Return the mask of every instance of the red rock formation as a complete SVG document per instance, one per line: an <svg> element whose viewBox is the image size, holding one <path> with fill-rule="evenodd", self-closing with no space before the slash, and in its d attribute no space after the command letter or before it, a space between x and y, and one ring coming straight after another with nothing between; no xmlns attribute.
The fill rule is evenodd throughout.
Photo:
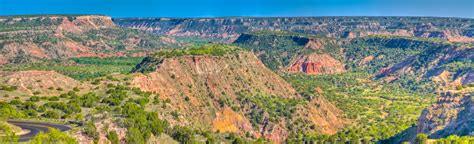
<svg viewBox="0 0 474 144"><path fill-rule="evenodd" d="M301 55L299 56L291 63L289 69L288 67L288 72L294 73L295 72L302 72L308 74L331 74L343 72L345 71L344 66L344 64L343 64L329 55L327 54L320 54L312 53L314 54L306 55Z"/></svg>

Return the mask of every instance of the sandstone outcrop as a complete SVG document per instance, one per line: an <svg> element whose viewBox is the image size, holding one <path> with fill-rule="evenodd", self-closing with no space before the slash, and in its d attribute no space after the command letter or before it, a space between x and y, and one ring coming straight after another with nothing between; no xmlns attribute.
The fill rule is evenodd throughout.
<svg viewBox="0 0 474 144"><path fill-rule="evenodd" d="M298 72L302 72L308 74L331 74L340 73L345 71L344 66L344 64L335 59L329 55L327 54L320 54L312 53L314 54L306 55L301 55L296 57L290 65L287 71L293 73Z"/></svg>

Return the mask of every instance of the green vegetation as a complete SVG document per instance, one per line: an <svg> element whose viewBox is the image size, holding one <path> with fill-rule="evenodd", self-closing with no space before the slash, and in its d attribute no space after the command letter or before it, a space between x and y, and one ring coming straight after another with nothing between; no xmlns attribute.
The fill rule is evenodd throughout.
<svg viewBox="0 0 474 144"><path fill-rule="evenodd" d="M282 118L292 120L284 124L289 130L287 143L389 143L400 134L414 127L421 110L433 102L433 95L427 94L435 89L421 74L428 73L441 69L445 69L460 75L472 70L473 64L472 60L461 57L455 57L433 67L432 63L456 46L472 46L472 44L453 43L449 44L437 38L416 38L385 36L371 36L347 40L315 36L294 32L264 30L243 34L233 45L209 44L209 42L224 41L218 38L197 39L196 37L163 37L137 30L122 28L93 29L79 33L63 32L64 37L56 37L52 31L62 21L45 18L39 18L15 20L10 17L0 23L0 32L7 32L0 36L0 50L7 42L32 43L39 47L48 46L47 50L63 50L57 46L64 38L78 44L95 45L90 47L94 52L109 54L126 51L126 55L136 52L176 47L184 43L194 46L181 49L166 49L158 51L142 61L142 58L122 57L101 58L87 57L49 60L31 57L24 53L19 54L9 61L21 63L0 66L1 71L40 70L52 70L79 80L85 81L94 85L85 91L77 87L58 96L51 96L47 93L32 90L33 97L24 96L14 93L19 89L14 86L0 85L0 92L4 92L5 101L0 102L0 118L37 119L55 121L73 121L86 122L80 129L97 143L99 135L95 117L99 115L109 118L117 125L128 130L124 139L127 143L146 144L152 136L157 137L166 134L181 143L219 143L220 141L236 143L248 143L255 138L248 132L245 136L232 133L216 133L190 126L171 125L165 118L173 117L178 124L184 115L179 109L164 109L171 104L171 99L161 100L159 95L128 87L129 81L115 77L111 74L127 74L133 71L151 72L154 67L134 68L140 62L160 63L165 58L173 58L181 56L223 56L236 53L245 49L256 52L265 65L281 74L305 99L290 99L261 94L238 94L236 103L224 92L222 97L210 96L209 102L200 106L218 105L222 108L227 106L249 119L255 129L261 128L262 122L278 122ZM313 98L324 98L336 105L352 123L332 136L310 132L315 126L293 115L299 107L304 107ZM280 70L285 68L295 56L313 53L328 54L345 64L349 72L341 74L311 76L299 74L282 74ZM408 27L428 21L433 25L443 25L442 28L451 27L457 28L466 26L458 21L453 24L442 24L430 20L407 18L414 21L407 23L398 23L401 18L389 17L380 25L386 25L391 32L390 27ZM33 138L32 143L78 143L66 134L53 129L48 133L42 133ZM382 69L396 64L407 66L410 70L390 84L384 83L378 79L385 78L383 73L378 76ZM473 138L453 136L435 140L429 140L427 135L421 134L416 137L416 143L424 144L433 141L437 143L473 143ZM19 139L9 129L0 123L0 130L6 134L0 142L15 142ZM367 22L380 18L354 19L350 17L339 20L355 24ZM105 130L107 138L114 144L120 142L117 132ZM186 103L192 103L197 98L180 93ZM33 30L39 34L34 33L21 34L9 33L20 30ZM51 53L59 53L55 57L74 54L55 51L47 51ZM470 89L472 85L458 86L458 90ZM306 47L308 42L314 42L317 48ZM62 88L49 87L49 90L63 92ZM265 143L263 139L257 139L254 143ZM325 22L333 23L331 19L321 18ZM188 85L189 90L201 85ZM327 31L339 31L337 36L345 29ZM209 113L217 112L213 107ZM244 112L245 107L253 107ZM374 59L363 62L365 58ZM172 74L173 80L178 77ZM451 21L449 18L441 21ZM30 61L40 61L35 64ZM207 88L212 88L206 83ZM67 18L73 20L72 16Z"/></svg>
<svg viewBox="0 0 474 144"><path fill-rule="evenodd" d="M133 128L129 128L127 132L126 142L128 143L139 144L145 144L145 140L143 136L142 137L143 133L143 131L142 133L139 129L135 128L131 127Z"/></svg>
<svg viewBox="0 0 474 144"><path fill-rule="evenodd" d="M263 116L264 112L269 114L270 121L274 121L274 122L283 117L290 118L295 111L296 106L301 105L306 103L306 101L299 99L292 99L284 98L273 96L260 95L252 96L241 96L237 97L240 102L241 102L241 105L251 104L255 104L257 106L247 115L251 118L250 120L253 126L255 127L259 127L259 124L263 121L265 117Z"/></svg>
<svg viewBox="0 0 474 144"><path fill-rule="evenodd" d="M117 65L130 66L134 66L140 62L143 58L141 57L113 57L107 58L89 57L82 57L78 58L71 58L71 60L72 60L78 64L91 65L106 65L104 66L111 65Z"/></svg>
<svg viewBox="0 0 474 144"><path fill-rule="evenodd" d="M428 144L428 135L424 134L419 134L416 136L415 143L416 144Z"/></svg>
<svg viewBox="0 0 474 144"><path fill-rule="evenodd" d="M71 58L76 64L71 64L67 62L61 61L56 61L44 62L25 64L17 64L5 65L0 68L0 70L7 71L37 70L53 70L57 72L76 79L81 80L86 80L104 76L115 73L120 73L125 74L130 72L142 59L138 57L118 57L104 58L84 57L79 58ZM1 89L8 90L14 90L14 88L3 86L2 85Z"/></svg>
<svg viewBox="0 0 474 144"><path fill-rule="evenodd" d="M265 30L263 31L258 31L252 32L248 34L244 34L235 41L234 44L246 49L259 53L259 57L266 66L273 70L279 70L289 65L290 61L300 54L308 54L315 53L322 54L320 53L328 54L340 61L343 61L343 57L340 53L341 47L336 41L345 41L342 39L330 38L326 37L322 37L300 33L284 31L269 31ZM305 46L311 42L314 42L317 48L309 48Z"/></svg>
<svg viewBox="0 0 474 144"><path fill-rule="evenodd" d="M446 69L454 73L464 73L471 68L471 60L462 57L450 59L439 66L434 67L428 64L438 61L436 59L443 56L448 50L456 46L466 44L454 44L442 42L437 39L429 39L408 37L388 36L372 36L355 38L350 40L310 36L311 35L282 31L257 31L249 34L243 34L233 43L243 48L249 49L259 54L258 56L266 66L276 71L284 69L289 65L291 60L302 54L317 53L322 53L327 54L344 63L348 71L364 72L377 75L374 79L382 79L390 73L381 73L383 69L398 64L393 70L398 70L397 67L406 67L414 71L409 73L405 74L394 80L394 83L410 90L421 92L433 92L435 89L429 78L418 79L424 74L423 70L427 68L432 72L441 69ZM308 43L313 41L312 45L319 48L313 49L306 47L307 42Z"/></svg>
<svg viewBox="0 0 474 144"><path fill-rule="evenodd" d="M51 27L57 25L61 23L62 19L58 19L44 18L39 17L28 20L30 18L25 17L20 20L15 20L14 17L9 17L5 19L7 20L0 23L0 32L18 31L21 30L37 29L41 29L45 27Z"/></svg>
<svg viewBox="0 0 474 144"><path fill-rule="evenodd" d="M7 123L6 121L0 120L0 135L3 135L0 138L0 143L18 143L19 137L20 136L15 135L15 132L18 132L22 130L20 128Z"/></svg>
<svg viewBox="0 0 474 144"><path fill-rule="evenodd" d="M207 44L209 45L205 45L196 47L191 47L183 49L168 49L159 51L154 53L152 56L156 58L170 58L182 56L187 55L203 55L220 56L231 53L241 50L241 49L235 46L226 45L220 44Z"/></svg>
<svg viewBox="0 0 474 144"><path fill-rule="evenodd" d="M474 137L470 136L463 136L461 137L456 135L452 135L445 138L437 139L435 139L435 143L440 144L470 144L474 143ZM418 141L418 137L417 135L417 139Z"/></svg>
<svg viewBox="0 0 474 144"><path fill-rule="evenodd" d="M203 46L209 44L211 42L221 41L221 39L217 38L206 38L191 36L177 36L175 37L171 37L173 38L180 43L187 44L192 44L194 46Z"/></svg>
<svg viewBox="0 0 474 144"><path fill-rule="evenodd" d="M49 129L49 132L47 133L40 132L39 134L34 137L31 141L32 144L55 144L62 143L73 144L78 143L75 138L71 137L65 133L62 132L56 129Z"/></svg>
<svg viewBox="0 0 474 144"><path fill-rule="evenodd" d="M308 38L295 36L266 35L244 35L238 38L234 43L238 46L258 53L262 53L262 55L259 55L259 59L268 67L273 70L278 70L289 64L292 58L297 54L301 52L304 46L309 40Z"/></svg>
<svg viewBox="0 0 474 144"><path fill-rule="evenodd" d="M262 36L270 35L283 36L294 36L305 37L309 37L316 38L316 36L302 33L288 31L276 30L256 30L258 31L253 31L248 33L248 34Z"/></svg>
<svg viewBox="0 0 474 144"><path fill-rule="evenodd" d="M1 85L0 88L0 90L9 91L13 91L17 90L17 86L11 86Z"/></svg>
<svg viewBox="0 0 474 144"><path fill-rule="evenodd" d="M230 45L218 44L207 44L205 45L189 47L182 49L167 49L158 51L145 58L140 65L136 67L131 71L146 73L155 71L156 66L162 63L164 58L171 58L188 55L192 55L194 56L199 55L218 56L222 56L228 54L232 54L242 50L241 48L234 46Z"/></svg>
<svg viewBox="0 0 474 144"><path fill-rule="evenodd" d="M22 118L26 117L26 114L20 111L16 111L18 110L13 106L5 102L0 102L0 117L5 118Z"/></svg>
<svg viewBox="0 0 474 144"><path fill-rule="evenodd" d="M112 143L110 144L119 144L120 141L116 132L117 131L109 131L107 135L107 139Z"/></svg>
<svg viewBox="0 0 474 144"><path fill-rule="evenodd" d="M99 133L97 132L97 128L95 126L93 121L90 121L86 123L83 130L86 135L87 135L95 141L93 142L97 142L99 138Z"/></svg>
<svg viewBox="0 0 474 144"><path fill-rule="evenodd" d="M330 141L330 138L333 138L344 141L355 139L359 141L365 140L366 141L377 142L390 139L397 134L411 127L416 123L417 119L420 114L422 109L430 104L433 99L432 95L426 96L408 91L398 87L386 84L382 85L375 81L370 80L370 75L366 73L343 73L345 74L309 76L300 74L290 75L284 75L284 78L292 84L301 94L307 98L316 97L323 97L336 105L340 109L344 111L346 118L355 120L355 123L345 129L330 137L317 134L304 134L307 139L322 141Z"/></svg>

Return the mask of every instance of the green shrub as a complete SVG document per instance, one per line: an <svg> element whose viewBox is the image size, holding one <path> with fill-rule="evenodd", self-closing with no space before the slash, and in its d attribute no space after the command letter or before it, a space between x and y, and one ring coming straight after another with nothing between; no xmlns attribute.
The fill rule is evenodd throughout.
<svg viewBox="0 0 474 144"><path fill-rule="evenodd" d="M40 100L41 99L37 96L33 96L29 98L29 101L35 102L39 102Z"/></svg>
<svg viewBox="0 0 474 144"><path fill-rule="evenodd" d="M42 116L46 118L58 119L62 117L61 116L57 111L48 110L50 111L46 111Z"/></svg>
<svg viewBox="0 0 474 144"><path fill-rule="evenodd" d="M17 86L9 86L1 85L0 88L0 90L10 91L14 91L17 90Z"/></svg>
<svg viewBox="0 0 474 144"><path fill-rule="evenodd" d="M190 143L194 136L194 132L190 129L186 127L176 126L171 130L170 135L174 139L181 143Z"/></svg>
<svg viewBox="0 0 474 144"><path fill-rule="evenodd" d="M60 131L56 129L49 129L48 133L45 133L41 132L34 137L33 138L31 141L32 144L52 144L59 143L70 144L74 144L78 143L75 138L68 136L67 134Z"/></svg>
<svg viewBox="0 0 474 144"><path fill-rule="evenodd" d="M59 101L59 97L55 96L53 96L49 98L49 101Z"/></svg>
<svg viewBox="0 0 474 144"><path fill-rule="evenodd" d="M86 123L83 130L85 134L94 139L94 141L98 141L99 137L99 133L97 132L97 128L95 126L94 122L90 121Z"/></svg>
<svg viewBox="0 0 474 144"><path fill-rule="evenodd" d="M20 111L19 111L13 106L9 104L4 102L0 102L0 117L7 118L25 118L26 116L26 114Z"/></svg>
<svg viewBox="0 0 474 144"><path fill-rule="evenodd" d="M110 144L119 144L119 142L120 142L117 134L116 131L109 131L107 135L107 139L112 143Z"/></svg>
<svg viewBox="0 0 474 144"><path fill-rule="evenodd" d="M142 133L139 129L135 128L131 127L133 128L129 128L126 135L126 142L132 144L145 144L145 140L142 135Z"/></svg>

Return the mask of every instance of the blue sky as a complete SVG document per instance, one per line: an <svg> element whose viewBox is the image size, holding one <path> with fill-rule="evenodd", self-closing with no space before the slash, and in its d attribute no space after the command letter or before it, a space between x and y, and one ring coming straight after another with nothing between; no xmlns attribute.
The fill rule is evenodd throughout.
<svg viewBox="0 0 474 144"><path fill-rule="evenodd" d="M233 16L338 16L428 16L451 17L463 17L474 18L474 0L0 0L0 15L50 14L102 14L117 17L210 17Z"/></svg>

